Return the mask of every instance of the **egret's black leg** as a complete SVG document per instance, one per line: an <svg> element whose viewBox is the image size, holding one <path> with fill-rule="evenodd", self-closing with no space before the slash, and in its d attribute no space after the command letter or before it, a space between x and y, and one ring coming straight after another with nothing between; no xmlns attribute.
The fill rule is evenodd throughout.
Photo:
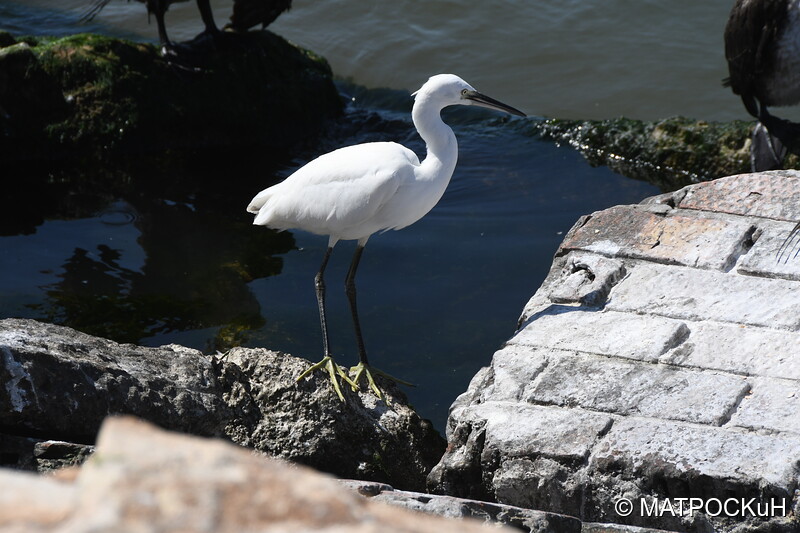
<svg viewBox="0 0 800 533"><path fill-rule="evenodd" d="M355 275L364 247L358 244L355 252L346 278L345 287L346 294L349 300L359 354L360 363L364 365L368 365L368 361L362 334L357 309L356 296Z"/></svg>
<svg viewBox="0 0 800 533"><path fill-rule="evenodd" d="M382 393L376 384L373 377L373 373L380 375L397 382L407 385L412 385L409 383L398 379L377 369L371 368L368 361L362 334L357 310L355 278L356 272L363 252L364 246L359 244L356 249L346 278L345 287L346 293L349 300L359 354L359 363L350 370L356 373L351 381L357 384L362 374L366 376L368 383L370 387L379 399L383 399Z"/></svg>
<svg viewBox="0 0 800 533"><path fill-rule="evenodd" d="M324 272L327 266L332 251L332 247L328 247L325 253L323 260L319 270L315 277L315 290L318 306L318 310L323 338L324 356L330 356L329 337L327 330L325 302L325 291Z"/></svg>
<svg viewBox="0 0 800 533"><path fill-rule="evenodd" d="M313 371L319 369L323 369L328 372L330 378L336 392L341 401L345 401L342 393L336 376L337 374L349 384L354 390L357 388L354 382L350 380L345 371L334 362L330 350L329 335L328 337L325 303L325 293L324 272L332 252L333 247L328 247L319 270L315 277L315 288L323 340L324 357L321 361L311 366L298 376L297 381L299 381Z"/></svg>

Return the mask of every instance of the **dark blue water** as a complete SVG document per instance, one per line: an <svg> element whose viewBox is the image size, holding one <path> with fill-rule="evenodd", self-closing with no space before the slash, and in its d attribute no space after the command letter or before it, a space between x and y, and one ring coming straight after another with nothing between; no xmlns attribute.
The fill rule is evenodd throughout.
<svg viewBox="0 0 800 533"><path fill-rule="evenodd" d="M252 218L243 210L253 195L321 153L351 143L389 139L402 142L423 156L424 147L409 120L411 99L407 91L367 91L350 84L341 84L342 94L354 99L345 118L319 140L294 152L265 161L206 156L192 167L122 163L116 168L22 168L1 177L16 184L8 198L15 207L0 223L0 316L42 318L119 340L154 345L175 342L212 352L220 344L220 337L247 345L281 350L316 361L322 354L313 280L327 243L326 238L298 232L280 233L251 225ZM590 168L578 153L531 136L526 120L467 110L446 111L445 119L454 126L460 149L459 162L449 188L439 204L425 218L405 229L372 236L358 272L359 306L367 348L373 365L417 385L406 390L413 405L442 431L449 406L479 368L488 364L494 351L512 334L523 306L543 280L560 241L580 215L617 204L632 203L659 192L654 186L622 177L604 168ZM341 364L354 365L358 358L342 284L355 244L343 241L336 248L327 271L331 345ZM0 5L1 27L36 30L32 23L42 12ZM124 177L113 187L99 186L116 174Z"/></svg>

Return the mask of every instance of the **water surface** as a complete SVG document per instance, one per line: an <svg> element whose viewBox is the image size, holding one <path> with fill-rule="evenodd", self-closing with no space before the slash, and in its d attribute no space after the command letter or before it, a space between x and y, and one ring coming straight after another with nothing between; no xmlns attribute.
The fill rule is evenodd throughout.
<svg viewBox="0 0 800 533"><path fill-rule="evenodd" d="M498 0L490 2L459 0L368 2L353 0L295 0L293 9L279 18L270 28L289 39L327 57L339 77L350 78L363 86L415 90L432 74L449 71L460 75L482 90L537 116L584 119L623 116L647 120L681 115L707 120L748 118L738 98L719 83L727 74L722 35L732 1L644 0L633 2L622 0ZM155 42L157 34L154 20L150 25L142 4L113 0L95 20L111 31L133 32ZM203 29L194 1L172 5L167 15L168 30L175 39L189 39ZM68 15L82 13L89 0L27 0L26 5L59 9ZM230 17L231 0L211 0L216 20L220 26Z"/></svg>

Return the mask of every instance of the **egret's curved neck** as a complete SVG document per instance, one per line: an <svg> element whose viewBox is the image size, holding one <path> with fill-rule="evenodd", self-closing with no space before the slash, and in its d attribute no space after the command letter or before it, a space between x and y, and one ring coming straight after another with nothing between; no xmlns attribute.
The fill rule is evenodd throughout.
<svg viewBox="0 0 800 533"><path fill-rule="evenodd" d="M442 179L448 182L452 175L457 161L458 149L456 138L451 128L444 123L440 115L442 108L440 104L433 102L425 95L417 95L412 111L412 120L421 137L425 141L427 149L427 156L422 162L420 168L421 177L429 179Z"/></svg>

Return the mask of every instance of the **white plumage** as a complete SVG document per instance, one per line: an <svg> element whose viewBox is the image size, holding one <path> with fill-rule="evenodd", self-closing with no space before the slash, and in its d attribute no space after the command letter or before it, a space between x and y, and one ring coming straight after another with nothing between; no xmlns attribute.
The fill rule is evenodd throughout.
<svg viewBox="0 0 800 533"><path fill-rule="evenodd" d="M301 168L284 181L259 193L248 207L248 211L257 214L253 224L268 226L277 229L299 229L341 240L361 239L381 230L402 228L421 218L440 198L441 194L428 206L409 201L408 195L414 194L420 162L415 153L396 143L380 142L356 145L342 148L321 156Z"/></svg>
<svg viewBox="0 0 800 533"><path fill-rule="evenodd" d="M329 236L328 248L316 278L317 297L323 336L324 358L300 375L299 380L315 369L323 368L328 372L339 397L344 400L336 378L337 374L355 389L361 375L365 374L372 389L381 398L381 393L375 384L368 364L356 308L354 277L363 249L371 235L377 232L405 227L420 219L432 209L442 196L454 172L459 150L454 133L440 118L441 110L450 105L479 105L523 116L522 112L479 93L461 78L450 73L432 76L415 94L412 119L427 148L427 156L421 163L415 153L402 145L391 142L366 143L342 148L318 157L295 172L282 182L258 193L246 208L255 215L254 224L282 230L298 229ZM329 347L325 310L324 271L333 247L340 240L358 240L358 245L345 283L355 328L360 360L352 380L333 360Z"/></svg>

